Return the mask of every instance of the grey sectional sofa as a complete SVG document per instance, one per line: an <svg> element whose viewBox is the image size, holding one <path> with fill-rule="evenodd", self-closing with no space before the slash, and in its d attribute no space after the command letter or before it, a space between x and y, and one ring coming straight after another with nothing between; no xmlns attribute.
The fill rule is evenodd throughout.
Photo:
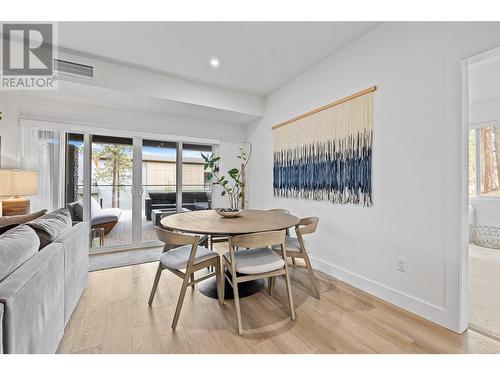
<svg viewBox="0 0 500 375"><path fill-rule="evenodd" d="M5 232L0 238L0 353L55 353L64 333L64 329L86 285L88 273L88 238L85 234L85 226L82 222L73 226L69 223L54 226L55 220L52 212L30 223L18 226ZM49 243L39 250L40 244L45 241ZM40 237L40 232L44 232L45 238Z"/></svg>

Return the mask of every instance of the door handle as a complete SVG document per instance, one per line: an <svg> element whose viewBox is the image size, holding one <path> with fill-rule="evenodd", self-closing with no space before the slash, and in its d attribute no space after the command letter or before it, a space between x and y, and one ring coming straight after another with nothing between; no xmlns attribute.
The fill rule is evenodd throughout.
<svg viewBox="0 0 500 375"><path fill-rule="evenodd" d="M144 192L144 188L142 186L138 187L134 187L134 185L131 189L131 193L133 197L134 196L137 194L138 196L142 196Z"/></svg>

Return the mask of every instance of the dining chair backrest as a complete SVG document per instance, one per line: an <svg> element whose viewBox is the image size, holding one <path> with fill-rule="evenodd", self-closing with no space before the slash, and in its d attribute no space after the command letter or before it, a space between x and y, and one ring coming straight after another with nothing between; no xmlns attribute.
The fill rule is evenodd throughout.
<svg viewBox="0 0 500 375"><path fill-rule="evenodd" d="M268 212L275 212L289 215L290 213L291 212L287 209L278 208L274 209L269 209ZM288 227L286 230L286 236L288 236L290 235L290 231Z"/></svg>
<svg viewBox="0 0 500 375"><path fill-rule="evenodd" d="M276 212L286 214L290 214L290 211L286 209L276 208L278 209L270 209L267 211L272 212Z"/></svg>
<svg viewBox="0 0 500 375"><path fill-rule="evenodd" d="M275 245L283 244L285 239L285 229L280 231L273 231L250 234L242 235L235 236L230 238L229 243L230 247L251 248L258 248Z"/></svg>
<svg viewBox="0 0 500 375"><path fill-rule="evenodd" d="M178 233L165 229L159 227L155 227L157 235L159 240L165 243L165 245L172 247L177 247L187 245L193 245L195 242L198 236L189 235Z"/></svg>
<svg viewBox="0 0 500 375"><path fill-rule="evenodd" d="M319 218L317 217L307 217L300 219L300 220L296 227L296 231L300 232L301 235L313 233L316 231L319 222Z"/></svg>

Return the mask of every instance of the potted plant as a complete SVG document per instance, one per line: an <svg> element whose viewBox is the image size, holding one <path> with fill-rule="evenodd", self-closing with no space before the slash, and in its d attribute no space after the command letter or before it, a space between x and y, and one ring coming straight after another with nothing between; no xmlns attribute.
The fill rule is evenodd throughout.
<svg viewBox="0 0 500 375"><path fill-rule="evenodd" d="M220 169L219 165L221 158L220 156L201 154L204 161L204 170L208 171L207 178L214 185L220 185L222 189L221 196L227 196L229 200L229 209L221 209L216 211L223 216L237 216L229 213L239 213L241 199L244 197L245 182L244 173L251 156L252 150L252 145L245 141L239 148L240 152L237 157L242 161L240 168L233 168L228 171L227 174L220 174Z"/></svg>

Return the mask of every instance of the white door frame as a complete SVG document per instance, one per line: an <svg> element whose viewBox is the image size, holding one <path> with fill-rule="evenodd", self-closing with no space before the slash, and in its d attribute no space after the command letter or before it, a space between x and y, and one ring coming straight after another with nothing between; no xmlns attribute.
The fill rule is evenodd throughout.
<svg viewBox="0 0 500 375"><path fill-rule="evenodd" d="M133 155L132 178L132 187L131 191L132 195L132 247L137 248L141 247L142 243L142 197L143 193L142 182L142 154L143 138L135 136L137 137L133 137Z"/></svg>
<svg viewBox="0 0 500 375"><path fill-rule="evenodd" d="M460 155L461 188L460 215L460 245L460 262L459 321L459 329L461 333L468 328L469 323L468 308L468 296L469 292L468 288L469 276L468 272L469 266L469 225L468 210L469 202L468 179L469 179L468 172L469 155L468 142L470 125L469 122L469 88L468 71L469 65L491 57L500 55L500 47L469 57L461 61L461 132Z"/></svg>
<svg viewBox="0 0 500 375"><path fill-rule="evenodd" d="M465 331L468 327L468 269L469 265L468 252L468 243L469 239L468 228L468 212L469 200L468 181L469 177L468 170L468 151L469 113L468 84L468 67L470 63L466 58L461 63L461 120L460 153L461 196L460 209L460 249L459 290L459 309L458 316L459 332Z"/></svg>

